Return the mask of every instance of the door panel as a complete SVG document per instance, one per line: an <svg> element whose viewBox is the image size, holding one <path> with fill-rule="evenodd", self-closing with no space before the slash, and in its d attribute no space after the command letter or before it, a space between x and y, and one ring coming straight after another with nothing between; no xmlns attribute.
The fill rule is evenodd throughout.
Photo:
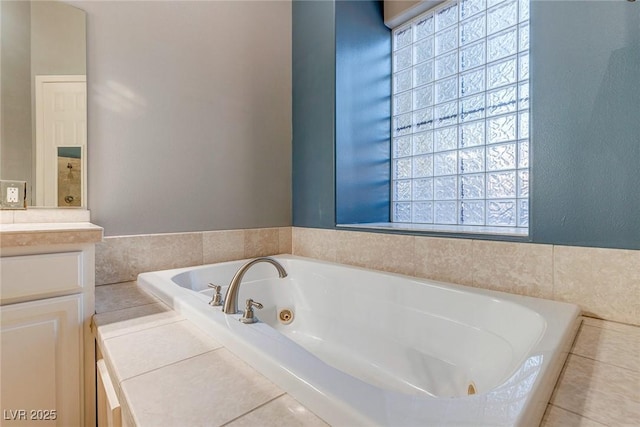
<svg viewBox="0 0 640 427"><path fill-rule="evenodd" d="M81 181L86 188L86 144L87 140L86 93L86 85L85 76L36 76L36 83L36 191L36 206L58 206L58 147L64 147L73 146L82 147L82 164L79 172L83 175ZM81 197L84 202L86 190L83 189Z"/></svg>
<svg viewBox="0 0 640 427"><path fill-rule="evenodd" d="M81 368L82 340L81 316L82 294L68 296L2 306L0 310L0 378L2 413L2 425L7 427L32 425L45 426L82 426Z"/></svg>

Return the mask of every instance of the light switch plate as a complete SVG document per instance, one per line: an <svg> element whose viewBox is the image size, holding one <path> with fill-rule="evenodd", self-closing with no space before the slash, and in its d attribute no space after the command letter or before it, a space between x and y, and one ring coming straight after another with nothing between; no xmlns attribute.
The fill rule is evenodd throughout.
<svg viewBox="0 0 640 427"><path fill-rule="evenodd" d="M26 181L18 181L0 180L0 209L26 209Z"/></svg>

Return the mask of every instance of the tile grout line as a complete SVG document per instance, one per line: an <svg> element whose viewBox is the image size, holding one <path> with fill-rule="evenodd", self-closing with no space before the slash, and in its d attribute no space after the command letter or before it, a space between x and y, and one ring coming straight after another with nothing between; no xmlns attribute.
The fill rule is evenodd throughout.
<svg viewBox="0 0 640 427"><path fill-rule="evenodd" d="M554 398L559 387L563 379L565 373L567 369L569 356L573 354L572 352L574 348L577 341L580 330L582 326L582 317L578 328L569 348L566 356L554 385L553 389L548 399L547 404L552 405L553 398Z"/></svg>
<svg viewBox="0 0 640 427"><path fill-rule="evenodd" d="M471 273L471 286L476 287L476 283L475 282L476 278L476 274L475 269L476 271L475 262L475 257L474 255L477 239L471 239L471 266L472 264Z"/></svg>
<svg viewBox="0 0 640 427"><path fill-rule="evenodd" d="M116 313L121 312L127 310L129 310L140 307L146 307L146 306L160 303L162 302L151 302L143 304L137 305L136 305L128 307L116 309L117 310L112 310L99 312L95 311L94 315L104 315L108 313Z"/></svg>
<svg viewBox="0 0 640 427"><path fill-rule="evenodd" d="M222 427L226 426L239 419L251 413L280 398L288 394L286 392L282 392L282 393L270 399L265 402L242 414L220 425L220 427Z"/></svg>
<svg viewBox="0 0 640 427"><path fill-rule="evenodd" d="M200 233L199 231L201 245L200 264L198 265L204 265L204 233L206 232L202 231Z"/></svg>
<svg viewBox="0 0 640 427"><path fill-rule="evenodd" d="M551 274L552 272L551 279L551 299L555 301L557 301L556 296L556 278L555 259L556 245L551 245ZM580 308L581 310L582 312L582 308Z"/></svg>
<svg viewBox="0 0 640 427"><path fill-rule="evenodd" d="M135 375L122 380L118 383L122 386L124 382L143 376L150 373L155 372L164 368L175 365L194 358L207 354L212 353L225 348L224 346L220 345L220 347L204 351L204 352L193 355L158 367Z"/></svg>
<svg viewBox="0 0 640 427"><path fill-rule="evenodd" d="M413 272L410 276L418 278L419 276L418 272L423 270L423 266L419 266L418 261L419 256L418 249L419 240L418 242L418 236L413 236Z"/></svg>
<svg viewBox="0 0 640 427"><path fill-rule="evenodd" d="M580 324L579 324L572 341L568 351L568 354L573 354L573 351L576 344L578 340L579 335L583 325L583 319L581 315L580 317ZM566 366L566 358L563 367Z"/></svg>
<svg viewBox="0 0 640 427"><path fill-rule="evenodd" d="M107 287L117 285L122 285L127 283L136 282L136 279L131 279L133 280L126 280L110 283L103 283L98 285L97 283L95 286L95 288Z"/></svg>
<svg viewBox="0 0 640 427"><path fill-rule="evenodd" d="M107 341L112 339L126 336L131 334L140 332L155 328L161 326L165 326L170 324L177 323L188 319L183 317L181 318L173 319L169 319L170 321L160 324L144 327L142 329L138 329L118 335L107 338L102 339L103 343ZM109 325L102 325L97 327L98 329Z"/></svg>
<svg viewBox="0 0 640 427"><path fill-rule="evenodd" d="M575 353L574 353L570 351L570 354L584 359L589 360L605 365L616 368L622 369L628 372L630 372L636 374L640 374L640 371L638 371L625 367L614 364L604 361L590 357Z"/></svg>
<svg viewBox="0 0 640 427"><path fill-rule="evenodd" d="M640 325L638 324L627 323L619 321L613 320L609 320L601 318L595 317L589 315L583 314L582 316L589 319L597 320L602 322L611 323L624 326L625 327L636 328L640 334ZM626 331L621 331L617 329L612 328L608 328L601 325L589 324L585 326L588 326L600 329L612 331L625 334L628 332Z"/></svg>
<svg viewBox="0 0 640 427"><path fill-rule="evenodd" d="M585 415L563 407L556 404L550 403L549 404L550 406L558 408L562 410L578 416L585 419L595 422L603 426L607 426L606 425L596 420L586 416Z"/></svg>
<svg viewBox="0 0 640 427"><path fill-rule="evenodd" d="M139 273L135 273L135 276L124 280L117 279L118 281L106 283L102 283L98 284L96 280L96 285L94 285L96 289L100 288L105 287L120 285L132 282L136 282L137 280L137 275L141 273L143 272ZM96 272L96 276L98 275Z"/></svg>

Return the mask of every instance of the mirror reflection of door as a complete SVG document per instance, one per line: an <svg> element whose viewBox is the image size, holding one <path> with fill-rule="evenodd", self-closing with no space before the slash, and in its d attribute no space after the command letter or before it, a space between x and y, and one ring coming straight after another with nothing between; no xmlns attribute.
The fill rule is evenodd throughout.
<svg viewBox="0 0 640 427"><path fill-rule="evenodd" d="M79 147L82 154L87 140L86 117L86 76L36 76L36 204L40 206L84 206L85 190L81 185L85 181L86 161L86 156L80 156L77 160L78 164L76 168L64 168L69 172L77 174L80 185L77 195L63 194L65 188L60 188L60 175L66 172L59 167L59 147ZM73 197L73 201L68 203L69 197Z"/></svg>

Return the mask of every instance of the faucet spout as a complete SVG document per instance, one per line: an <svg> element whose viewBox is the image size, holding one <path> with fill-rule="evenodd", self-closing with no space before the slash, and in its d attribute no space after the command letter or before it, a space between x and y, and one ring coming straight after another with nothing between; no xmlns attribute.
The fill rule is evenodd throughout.
<svg viewBox="0 0 640 427"><path fill-rule="evenodd" d="M224 302L223 311L226 314L234 314L238 312L238 307L237 302L240 285L245 274L252 266L258 263L265 262L272 264L277 269L280 278L286 277L287 273L283 266L277 261L268 257L259 257L248 262L238 269L231 281L227 290Z"/></svg>

